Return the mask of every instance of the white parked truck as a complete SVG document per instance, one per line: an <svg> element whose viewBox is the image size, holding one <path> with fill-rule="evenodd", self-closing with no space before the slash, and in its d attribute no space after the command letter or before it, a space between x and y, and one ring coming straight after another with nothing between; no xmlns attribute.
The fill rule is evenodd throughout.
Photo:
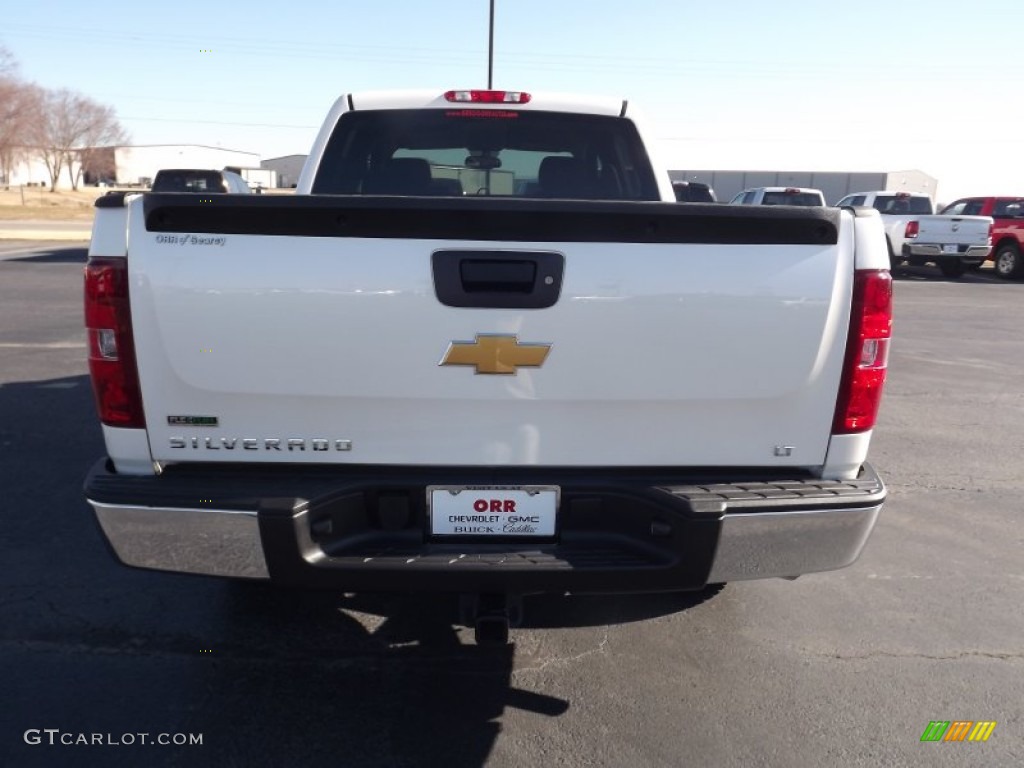
<svg viewBox="0 0 1024 768"><path fill-rule="evenodd" d="M892 287L880 216L870 210L677 204L667 171L652 154L645 125L630 102L488 90L350 94L336 102L316 140L294 197L162 194L109 196L99 199L84 280L90 368L107 451L86 479L85 494L118 558L132 566L354 591L444 591L471 596L480 639L507 637L510 604L531 593L685 591L733 580L786 577L847 566L859 556L884 502L886 488L866 459L888 364Z"/></svg>
<svg viewBox="0 0 1024 768"><path fill-rule="evenodd" d="M730 203L740 205L784 205L807 206L825 206L826 202L823 194L819 189L792 187L759 187L744 190L734 196Z"/></svg>
<svg viewBox="0 0 1024 768"><path fill-rule="evenodd" d="M837 206L869 206L879 211L883 218L891 264L894 268L904 261L912 265L935 263L946 277L961 277L969 268L981 266L991 250L993 220L990 216L936 215L931 197L923 194L892 191L872 191L851 194L838 201Z"/></svg>

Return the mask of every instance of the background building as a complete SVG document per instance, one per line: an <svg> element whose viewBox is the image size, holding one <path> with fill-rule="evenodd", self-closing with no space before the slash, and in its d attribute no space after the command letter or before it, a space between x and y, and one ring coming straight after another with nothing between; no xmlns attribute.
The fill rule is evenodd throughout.
<svg viewBox="0 0 1024 768"><path fill-rule="evenodd" d="M1 180L4 187L34 186L49 187L51 179L49 172L45 163L30 150L20 149L13 154L9 163L7 176ZM71 189L72 185L68 167L66 162L61 170L56 187L58 189ZM71 173L77 172L78 168L77 164L70 169Z"/></svg>
<svg viewBox="0 0 1024 768"><path fill-rule="evenodd" d="M199 145L138 145L134 146L103 147L75 150L77 157L89 154L88 169L82 174L81 183L85 185L94 184L101 180L124 185L148 185L158 170L165 168L191 168L221 170L228 166L260 169L260 157L256 153ZM50 176L43 162L28 151L22 151L12 166L10 176L5 182L8 186L50 186ZM64 190L72 187L68 168L65 164L55 187ZM76 160L70 172L77 172L80 162Z"/></svg>
<svg viewBox="0 0 1024 768"><path fill-rule="evenodd" d="M277 186L285 188L291 188L295 186L305 162L307 155L296 154L263 160L261 167L277 171Z"/></svg>
<svg viewBox="0 0 1024 768"><path fill-rule="evenodd" d="M120 184L137 184L148 185L158 170L165 168L188 168L221 170L228 167L260 168L260 156L255 153L198 145L138 145L114 148L116 175L115 181Z"/></svg>
<svg viewBox="0 0 1024 768"><path fill-rule="evenodd" d="M708 184L713 188L720 202L728 202L737 194L747 188L772 186L816 188L822 191L828 204L833 204L849 193L877 190L902 191L928 194L934 201L938 185L938 180L918 170L863 173L827 172L765 171L672 170L669 174L673 181L696 181Z"/></svg>

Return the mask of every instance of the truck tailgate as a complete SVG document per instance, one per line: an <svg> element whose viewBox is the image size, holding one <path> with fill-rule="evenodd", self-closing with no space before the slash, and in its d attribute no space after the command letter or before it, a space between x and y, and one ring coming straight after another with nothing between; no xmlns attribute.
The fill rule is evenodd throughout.
<svg viewBox="0 0 1024 768"><path fill-rule="evenodd" d="M186 196L150 195L129 202L129 270L134 332L149 440L155 461L343 463L424 465L667 466L819 466L825 462L847 334L854 255L853 226L839 226L848 211L633 203L476 200L410 200L398 198L181 199ZM441 251L493 254L548 252L565 259L555 303L542 308L446 306L438 297L432 254ZM507 346L550 345L543 360L510 357L515 373L490 373L468 364L439 366L454 343L477 360L489 338Z"/></svg>
<svg viewBox="0 0 1024 768"><path fill-rule="evenodd" d="M915 241L922 243L930 243L946 245L978 245L987 243L992 218L983 216L956 216L935 215L919 217L919 231Z"/></svg>

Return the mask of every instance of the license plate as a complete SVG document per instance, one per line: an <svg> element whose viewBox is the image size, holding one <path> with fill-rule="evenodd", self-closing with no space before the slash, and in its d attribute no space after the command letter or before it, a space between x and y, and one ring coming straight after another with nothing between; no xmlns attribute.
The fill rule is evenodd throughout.
<svg viewBox="0 0 1024 768"><path fill-rule="evenodd" d="M560 489L556 486L429 486L427 492L431 536L511 537L522 538L551 537L555 535Z"/></svg>
<svg viewBox="0 0 1024 768"><path fill-rule="evenodd" d="M946 244L948 245L943 245L942 249L943 253L949 253L954 254L958 252L958 246L954 244Z"/></svg>

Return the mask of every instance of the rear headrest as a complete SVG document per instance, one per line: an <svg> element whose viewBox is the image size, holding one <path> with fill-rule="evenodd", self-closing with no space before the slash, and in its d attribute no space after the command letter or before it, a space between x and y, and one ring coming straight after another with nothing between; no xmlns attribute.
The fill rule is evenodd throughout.
<svg viewBox="0 0 1024 768"><path fill-rule="evenodd" d="M379 167L367 178L363 191L368 194L401 195L428 195L431 190L431 173L428 161L421 158L392 158Z"/></svg>
<svg viewBox="0 0 1024 768"><path fill-rule="evenodd" d="M431 183L431 188L434 194L446 196L460 196L464 194L463 187L458 179L444 178L434 179Z"/></svg>
<svg viewBox="0 0 1024 768"><path fill-rule="evenodd" d="M584 195L582 170L579 161L572 157L556 156L550 156L543 159L539 167L538 178L541 194L546 197L558 197L569 198L580 197Z"/></svg>

